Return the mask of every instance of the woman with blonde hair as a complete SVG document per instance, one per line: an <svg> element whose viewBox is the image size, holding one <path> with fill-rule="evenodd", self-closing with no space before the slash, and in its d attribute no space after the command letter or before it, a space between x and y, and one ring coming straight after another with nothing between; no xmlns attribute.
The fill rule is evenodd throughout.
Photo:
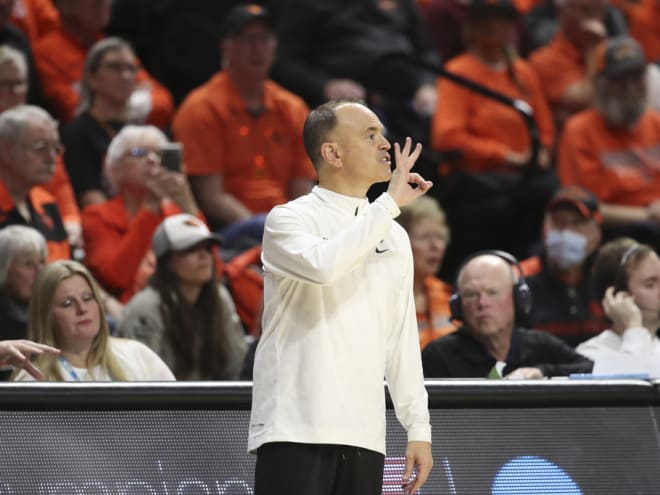
<svg viewBox="0 0 660 495"><path fill-rule="evenodd" d="M450 233L444 212L432 197L422 196L401 209L401 214L396 219L406 231L410 239L413 256L414 270L413 291L415 302L420 342L422 350L429 342L456 330L450 321L449 299L452 293L452 287L436 277L440 269L450 238Z"/></svg>
<svg viewBox="0 0 660 495"><path fill-rule="evenodd" d="M101 292L96 282L86 268L76 261L59 260L46 266L37 277L30 302L29 313L28 338L36 342L59 348L61 352L59 356L44 354L36 356L34 362L41 371L46 381L149 381L174 380L172 373L157 355L144 345L136 341L115 338L110 336L101 301ZM32 376L22 370L13 379L20 381L33 380Z"/></svg>

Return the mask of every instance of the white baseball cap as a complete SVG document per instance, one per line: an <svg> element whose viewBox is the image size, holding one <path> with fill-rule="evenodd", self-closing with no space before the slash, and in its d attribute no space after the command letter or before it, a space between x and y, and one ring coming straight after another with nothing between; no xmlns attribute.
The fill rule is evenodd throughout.
<svg viewBox="0 0 660 495"><path fill-rule="evenodd" d="M203 241L207 240L219 245L221 241L220 237L210 232L205 223L198 218L189 214L184 213L166 217L157 228L152 239L152 249L156 257L158 258L170 251L178 251L187 249Z"/></svg>

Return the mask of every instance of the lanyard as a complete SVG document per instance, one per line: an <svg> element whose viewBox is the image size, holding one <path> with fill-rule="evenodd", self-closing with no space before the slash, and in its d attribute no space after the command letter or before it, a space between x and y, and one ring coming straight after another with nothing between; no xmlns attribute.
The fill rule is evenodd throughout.
<svg viewBox="0 0 660 495"><path fill-rule="evenodd" d="M81 381L81 379L67 359L63 356L61 354L58 358L59 361L64 368L69 374L73 380L74 381Z"/></svg>

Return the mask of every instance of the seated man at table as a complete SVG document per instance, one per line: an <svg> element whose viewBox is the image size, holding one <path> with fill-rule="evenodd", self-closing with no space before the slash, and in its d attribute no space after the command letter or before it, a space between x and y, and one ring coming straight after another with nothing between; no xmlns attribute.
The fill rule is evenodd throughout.
<svg viewBox="0 0 660 495"><path fill-rule="evenodd" d="M531 292L524 279L520 278L520 267L518 262L511 254L501 251L483 251L468 257L459 270L456 285L457 291L449 301L453 319L462 321L462 325L457 332L442 337L429 344L422 353L425 378L538 378L592 372L593 362L577 353L560 339L546 332L524 328L523 321L531 309Z"/></svg>

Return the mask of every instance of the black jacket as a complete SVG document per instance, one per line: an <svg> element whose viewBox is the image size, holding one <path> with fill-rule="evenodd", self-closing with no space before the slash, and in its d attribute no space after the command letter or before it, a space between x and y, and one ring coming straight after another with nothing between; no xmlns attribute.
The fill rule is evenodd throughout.
<svg viewBox="0 0 660 495"><path fill-rule="evenodd" d="M545 376L564 376L574 373L588 373L592 371L593 362L577 352L558 338L544 331L514 328L511 346L503 373L505 375L521 367L535 367L540 369ZM493 367L496 361L465 327L461 327L457 332L442 337L430 343L423 351L422 359L425 378L486 378Z"/></svg>

